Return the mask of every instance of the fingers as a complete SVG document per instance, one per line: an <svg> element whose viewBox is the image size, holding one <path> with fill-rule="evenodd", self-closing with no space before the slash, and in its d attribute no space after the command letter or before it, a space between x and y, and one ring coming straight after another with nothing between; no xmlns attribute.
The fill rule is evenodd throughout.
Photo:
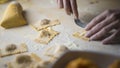
<svg viewBox="0 0 120 68"><path fill-rule="evenodd" d="M67 14L70 15L72 12L70 2L70 0L63 0L64 7Z"/></svg>
<svg viewBox="0 0 120 68"><path fill-rule="evenodd" d="M112 15L111 15L99 23L97 24L93 27L92 27L90 31L89 30L86 36L89 37L90 37L100 31L101 31L101 29L106 27L107 25L112 24L110 23L116 20L116 18Z"/></svg>
<svg viewBox="0 0 120 68"><path fill-rule="evenodd" d="M104 45L105 44L120 44L120 29L114 33L110 36L102 41Z"/></svg>
<svg viewBox="0 0 120 68"><path fill-rule="evenodd" d="M59 8L64 8L66 12L68 15L73 14L76 20L77 18L78 20L78 16L79 18L78 12L76 0L57 0L57 1Z"/></svg>
<svg viewBox="0 0 120 68"><path fill-rule="evenodd" d="M108 25L98 32L89 39L94 40L98 40L102 38L108 34L109 32L110 31L116 27L117 24L118 26L120 21L118 20L116 20L116 21Z"/></svg>
<svg viewBox="0 0 120 68"><path fill-rule="evenodd" d="M102 39L103 44L111 44L120 43L120 10L108 10L104 12L95 18L87 25L85 29L89 32L85 35L91 39L89 40L101 40ZM116 29L117 31L113 33L112 34L112 35L105 36L110 33L113 29ZM104 38L106 39L103 39Z"/></svg>
<svg viewBox="0 0 120 68"><path fill-rule="evenodd" d="M92 27L93 27L97 24L104 20L107 16L110 11L106 11L104 12L93 19L85 28L87 31L92 29Z"/></svg>
<svg viewBox="0 0 120 68"><path fill-rule="evenodd" d="M75 17L75 19L78 19L79 16L78 11L77 4L76 0L70 0L72 11Z"/></svg>
<svg viewBox="0 0 120 68"><path fill-rule="evenodd" d="M59 8L64 8L63 4L63 0L57 0L57 1Z"/></svg>

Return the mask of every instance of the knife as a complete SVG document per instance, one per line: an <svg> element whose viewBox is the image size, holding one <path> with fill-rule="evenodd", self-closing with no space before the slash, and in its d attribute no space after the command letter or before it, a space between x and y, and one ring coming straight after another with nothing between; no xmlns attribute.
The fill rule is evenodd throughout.
<svg viewBox="0 0 120 68"><path fill-rule="evenodd" d="M83 28L86 28L84 27L88 24L84 23L83 23L79 20L81 19L74 19L75 23L79 26Z"/></svg>

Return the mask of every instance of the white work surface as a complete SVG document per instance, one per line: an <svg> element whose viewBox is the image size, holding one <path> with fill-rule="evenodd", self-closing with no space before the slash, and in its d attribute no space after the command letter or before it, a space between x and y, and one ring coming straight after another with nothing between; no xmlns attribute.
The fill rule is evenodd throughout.
<svg viewBox="0 0 120 68"><path fill-rule="evenodd" d="M15 43L15 44L26 43L28 46L28 51L31 52L36 53L41 57L45 59L46 59L43 55L44 52L46 48L47 48L54 45L65 45L69 48L73 50L84 50L100 52L104 52L114 54L120 55L120 45L104 45L100 42L91 41L91 42L86 41L79 39L73 37L72 34L77 31L79 31L80 27L76 25L72 16L67 16L63 9L58 9L56 2L53 0L17 0L20 2L24 9L26 13L25 14L28 24L33 24L40 21L41 20L46 18L52 20L59 19L61 23L61 25L54 26L53 29L61 33L53 39L48 45L45 45L34 42L34 39L38 36L38 32L37 32L34 30L28 25L20 27L9 29L4 29L0 27L0 48L8 44ZM0 59L0 68L3 68L4 64L9 61L12 60L13 60L14 56L10 56L8 57ZM4 12L8 4L8 3L6 4L1 4L0 7L0 19L1 19Z"/></svg>

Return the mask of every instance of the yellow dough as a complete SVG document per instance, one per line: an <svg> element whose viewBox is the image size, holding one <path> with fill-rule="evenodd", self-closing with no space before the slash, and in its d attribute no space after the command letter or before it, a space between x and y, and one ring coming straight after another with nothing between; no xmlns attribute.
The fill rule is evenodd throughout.
<svg viewBox="0 0 120 68"><path fill-rule="evenodd" d="M38 31L39 31L46 28L57 25L61 24L60 23L60 21L58 20L53 20L53 21L46 19L42 19L44 20L40 20L42 21L31 26Z"/></svg>
<svg viewBox="0 0 120 68"><path fill-rule="evenodd" d="M70 61L65 68L97 68L99 67L90 60L82 58L77 58L77 59Z"/></svg>
<svg viewBox="0 0 120 68"><path fill-rule="evenodd" d="M118 60L114 61L111 65L110 64L108 68L120 68L120 60Z"/></svg>
<svg viewBox="0 0 120 68"><path fill-rule="evenodd" d="M40 31L40 34L38 38L34 40L37 42L43 44L48 44L55 36L59 34L59 32L55 31L51 28L46 28L48 29L44 29Z"/></svg>
<svg viewBox="0 0 120 68"><path fill-rule="evenodd" d="M91 40L89 38L85 37L86 31L83 29L78 32L75 32L73 35L74 37L82 39L87 41Z"/></svg>
<svg viewBox="0 0 120 68"><path fill-rule="evenodd" d="M10 0L0 0L0 4L2 4L8 2Z"/></svg>
<svg viewBox="0 0 120 68"><path fill-rule="evenodd" d="M0 49L0 57L3 57L16 54L23 53L28 51L28 49L26 45L27 44L22 43L21 45L10 44L6 46L5 47Z"/></svg>
<svg viewBox="0 0 120 68"><path fill-rule="evenodd" d="M35 68L35 65L39 63L41 60L41 58L35 54L33 53L31 54L26 54L18 55L15 59L15 60L8 63L7 64L8 67L6 68ZM37 67L36 66L36 68L37 68Z"/></svg>
<svg viewBox="0 0 120 68"><path fill-rule="evenodd" d="M24 18L22 14L23 10L21 5L17 2L11 2L8 6L1 21L0 20L0 24L2 27L8 29L6 28L11 28L25 25L27 24L25 19Z"/></svg>

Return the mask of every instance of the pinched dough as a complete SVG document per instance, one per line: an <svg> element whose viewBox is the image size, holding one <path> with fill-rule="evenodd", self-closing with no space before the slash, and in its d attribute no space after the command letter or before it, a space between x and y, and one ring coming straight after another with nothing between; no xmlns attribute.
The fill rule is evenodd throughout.
<svg viewBox="0 0 120 68"><path fill-rule="evenodd" d="M85 37L85 35L87 31L86 31L83 29L78 32L75 32L73 35L74 37L82 39L87 41L91 40L89 38Z"/></svg>
<svg viewBox="0 0 120 68"><path fill-rule="evenodd" d="M47 19L43 19L42 21L41 19L41 22L34 24L36 25L31 25L35 30L39 31L46 28L57 25L61 24L60 23L60 21L58 20L54 20L52 21Z"/></svg>
<svg viewBox="0 0 120 68"><path fill-rule="evenodd" d="M39 37L34 40L37 42L43 44L48 44L55 36L59 34L59 32L55 31L51 28L46 28L48 29L44 29L40 31L40 33Z"/></svg>
<svg viewBox="0 0 120 68"><path fill-rule="evenodd" d="M0 57L3 57L16 54L21 53L28 51L26 44L22 43L21 45L10 44L5 47L0 49Z"/></svg>

